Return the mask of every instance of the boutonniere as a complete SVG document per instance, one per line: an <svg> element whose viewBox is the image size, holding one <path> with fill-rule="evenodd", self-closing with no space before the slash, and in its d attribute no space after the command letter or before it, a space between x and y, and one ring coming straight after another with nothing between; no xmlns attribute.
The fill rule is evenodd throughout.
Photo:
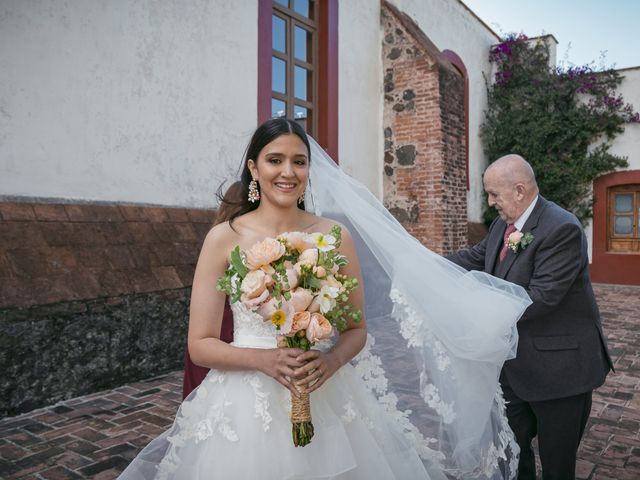
<svg viewBox="0 0 640 480"><path fill-rule="evenodd" d="M534 236L529 232L523 233L519 231L515 231L509 235L508 240L508 247L516 254L518 250L522 250L526 249L529 244L534 240Z"/></svg>

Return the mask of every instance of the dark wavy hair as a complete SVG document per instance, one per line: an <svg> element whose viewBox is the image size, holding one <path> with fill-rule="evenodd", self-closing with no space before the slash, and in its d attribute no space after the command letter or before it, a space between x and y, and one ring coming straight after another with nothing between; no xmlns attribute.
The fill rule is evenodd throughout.
<svg viewBox="0 0 640 480"><path fill-rule="evenodd" d="M288 118L276 118L268 120L259 126L254 133L245 152L240 177L240 185L237 196L230 198L221 193L220 188L217 195L220 202L220 206L228 212L228 220L231 226L236 218L257 208L260 202L252 203L248 200L249 187L252 177L248 166L248 162L251 158L257 163L258 156L264 147L280 136L286 134L294 134L300 138L307 148L309 160L311 159L310 145L306 133L300 124ZM304 211L304 202L297 205Z"/></svg>

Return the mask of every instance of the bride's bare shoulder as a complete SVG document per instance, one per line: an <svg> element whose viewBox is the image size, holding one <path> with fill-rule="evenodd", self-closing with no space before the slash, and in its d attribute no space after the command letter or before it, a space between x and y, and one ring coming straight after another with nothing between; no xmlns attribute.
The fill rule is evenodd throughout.
<svg viewBox="0 0 640 480"><path fill-rule="evenodd" d="M320 232L325 234L329 233L332 228L336 225L340 227L342 232L350 235L348 228L341 222L331 218L322 217L313 215L315 221L314 222L312 229L315 232Z"/></svg>
<svg viewBox="0 0 640 480"><path fill-rule="evenodd" d="M226 251L238 243L240 236L236 229L232 228L228 221L227 222L223 222L216 225L210 229L205 238L203 248L213 248L217 250Z"/></svg>

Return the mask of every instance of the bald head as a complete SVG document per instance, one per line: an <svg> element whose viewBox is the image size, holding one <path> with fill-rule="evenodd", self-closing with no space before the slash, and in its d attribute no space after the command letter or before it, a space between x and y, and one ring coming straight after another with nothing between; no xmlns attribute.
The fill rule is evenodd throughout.
<svg viewBox="0 0 640 480"><path fill-rule="evenodd" d="M484 184L488 197L488 204L496 208L502 219L509 223L513 223L526 210L538 193L538 188L533 170L529 163L521 156L514 154L510 154L502 157L493 162L486 170L484 176Z"/></svg>
<svg viewBox="0 0 640 480"><path fill-rule="evenodd" d="M496 175L503 180L512 184L521 183L537 188L534 171L529 163L522 157L516 154L508 154L494 161L485 171L485 175L490 174Z"/></svg>

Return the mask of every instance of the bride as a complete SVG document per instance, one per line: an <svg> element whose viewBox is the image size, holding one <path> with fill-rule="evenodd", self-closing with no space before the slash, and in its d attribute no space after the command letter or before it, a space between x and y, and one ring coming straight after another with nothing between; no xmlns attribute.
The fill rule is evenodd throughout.
<svg viewBox="0 0 640 480"><path fill-rule="evenodd" d="M126 479L195 479L214 478L283 479L381 479L514 478L518 450L503 413L504 406L497 380L503 361L514 356L517 337L514 325L530 301L521 288L478 272L466 272L424 248L408 234L364 187L342 172L296 122L282 118L268 120L256 130L247 149L242 168L243 201L236 205L229 221L215 226L205 238L194 276L190 310L188 346L193 362L211 369L203 383L181 404L172 427L145 447L119 478ZM234 342L228 345L219 339L225 296L216 290L216 281L228 268L229 254L236 246L245 251L263 239L294 231L327 233L339 221L343 228L340 252L350 260L343 273L358 278L362 286L351 293L350 304L366 313L366 321L349 323L334 343L322 342L310 351L276 347L276 328L239 302L232 304L234 316ZM316 432L309 446L295 448L291 439L290 398L302 387L311 392L311 413Z"/></svg>

